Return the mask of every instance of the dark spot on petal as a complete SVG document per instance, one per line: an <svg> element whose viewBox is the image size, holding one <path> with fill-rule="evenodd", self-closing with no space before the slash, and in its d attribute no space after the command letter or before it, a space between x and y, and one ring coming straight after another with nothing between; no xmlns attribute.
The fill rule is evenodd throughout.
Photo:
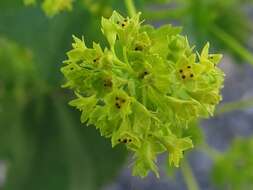
<svg viewBox="0 0 253 190"><path fill-rule="evenodd" d="M127 19L124 19L124 22L127 22Z"/></svg>
<svg viewBox="0 0 253 190"><path fill-rule="evenodd" d="M188 66L186 67L190 69L191 67L192 66Z"/></svg>
<svg viewBox="0 0 253 190"><path fill-rule="evenodd" d="M129 139L129 142L132 142L132 139Z"/></svg>
<svg viewBox="0 0 253 190"><path fill-rule="evenodd" d="M126 25L123 23L120 25L123 27Z"/></svg>
<svg viewBox="0 0 253 190"><path fill-rule="evenodd" d="M104 87L112 87L112 81L109 79L105 79L104 82Z"/></svg>
<svg viewBox="0 0 253 190"><path fill-rule="evenodd" d="M118 142L121 142L121 139L118 139Z"/></svg>
<svg viewBox="0 0 253 190"><path fill-rule="evenodd" d="M185 79L187 77L184 75L182 75L182 79Z"/></svg>
<svg viewBox="0 0 253 190"><path fill-rule="evenodd" d="M143 47L141 46L136 46L134 50L137 51L143 51Z"/></svg>
<svg viewBox="0 0 253 190"><path fill-rule="evenodd" d="M74 70L73 66L72 68L71 66L70 70Z"/></svg>
<svg viewBox="0 0 253 190"><path fill-rule="evenodd" d="M122 99L122 102L125 103L127 101L124 99Z"/></svg>
<svg viewBox="0 0 253 190"><path fill-rule="evenodd" d="M192 74L190 74L191 79L193 77L195 76Z"/></svg>
<svg viewBox="0 0 253 190"><path fill-rule="evenodd" d="M125 139L124 138L123 143L127 143L127 139Z"/></svg>
<svg viewBox="0 0 253 190"><path fill-rule="evenodd" d="M115 97L115 100L119 100L119 97Z"/></svg>
<svg viewBox="0 0 253 190"><path fill-rule="evenodd" d="M120 24L119 20L118 22L117 20L117 24Z"/></svg>
<svg viewBox="0 0 253 190"><path fill-rule="evenodd" d="M116 103L115 106L119 109L122 107L118 104L120 103Z"/></svg>
<svg viewBox="0 0 253 190"><path fill-rule="evenodd" d="M184 71L182 69L178 71L181 73Z"/></svg>

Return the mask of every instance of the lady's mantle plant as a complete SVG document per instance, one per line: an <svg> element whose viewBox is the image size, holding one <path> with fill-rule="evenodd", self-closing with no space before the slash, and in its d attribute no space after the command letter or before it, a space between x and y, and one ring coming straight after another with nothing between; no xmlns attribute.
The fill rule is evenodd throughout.
<svg viewBox="0 0 253 190"><path fill-rule="evenodd" d="M216 67L222 56L218 54L208 54L209 44L205 46L200 55L192 50L186 38L180 34L181 28L166 25L156 29L148 25L140 25L144 22L139 20L140 13L131 18L125 18L115 11L109 19L102 18L102 31L110 46L103 49L98 43L93 43L93 48L87 48L83 40L74 37L73 49L67 53L68 59L61 70L67 80L64 87L72 89L77 97L69 103L82 112L81 122L94 126L100 130L101 135L110 138L113 147L119 144L125 144L127 148L134 153L133 175L146 176L151 169L159 177L156 161L157 155L167 151L169 155L169 163L178 167L184 151L193 147L191 137L183 137L181 131L186 129L189 121L202 117L207 117L213 114L215 106L221 100L220 91L222 87L224 75L222 71Z"/></svg>

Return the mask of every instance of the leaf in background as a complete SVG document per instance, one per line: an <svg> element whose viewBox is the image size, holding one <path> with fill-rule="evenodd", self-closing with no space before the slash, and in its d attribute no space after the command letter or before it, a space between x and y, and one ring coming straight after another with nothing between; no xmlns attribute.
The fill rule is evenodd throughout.
<svg viewBox="0 0 253 190"><path fill-rule="evenodd" d="M230 53L236 58L240 60L245 60L253 63L253 56L247 55L250 53L247 49L248 44L248 40L253 31L252 27L252 22L244 9L245 6L249 6L248 2L243 2L240 0L226 0L222 1L216 0L191 0L186 2L186 16L180 19L183 23L185 27L188 32L192 33L193 40L197 42L197 48L201 47L205 42L206 40L211 41L215 44L215 48L219 50L223 50Z"/></svg>
<svg viewBox="0 0 253 190"><path fill-rule="evenodd" d="M241 190L252 189L253 187L253 138L251 137L246 139L240 138L236 139L232 144L232 146L226 151L224 155L223 155L215 161L214 166L212 172L212 176L214 181L220 188L225 189Z"/></svg>

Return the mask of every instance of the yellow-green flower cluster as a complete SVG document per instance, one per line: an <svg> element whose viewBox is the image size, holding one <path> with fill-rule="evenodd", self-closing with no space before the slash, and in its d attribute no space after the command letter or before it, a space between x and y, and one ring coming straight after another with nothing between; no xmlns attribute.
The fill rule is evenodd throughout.
<svg viewBox="0 0 253 190"><path fill-rule="evenodd" d="M101 135L111 139L113 147L119 144L125 144L127 148L134 153L134 159L133 174L144 177L151 170L159 177L156 161L157 155L165 152L169 153L169 163L178 167L184 151L193 147L191 137L179 135L178 131L186 129L189 122L200 117L207 117L213 114L215 106L221 99L220 93L223 83L224 74L217 66L222 56L218 54L209 54L209 43L205 46L200 54L193 51L194 48L190 46L185 36L180 35L181 28L168 25L163 26L157 29L149 25L142 25L143 21L139 21L140 13L131 18L125 18L114 11L110 19L102 18L102 31L107 39L109 46L101 48L100 44L94 43L92 48L86 47L84 40L74 37L73 49L67 53L68 58L61 70L67 81L64 87L72 89L76 95L76 99L71 101L70 105L74 106L82 112L81 121L93 126L100 130Z"/></svg>

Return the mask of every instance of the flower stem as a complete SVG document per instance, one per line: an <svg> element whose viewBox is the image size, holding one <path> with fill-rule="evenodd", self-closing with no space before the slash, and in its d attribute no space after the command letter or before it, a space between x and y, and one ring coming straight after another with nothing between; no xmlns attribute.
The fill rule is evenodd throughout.
<svg viewBox="0 0 253 190"><path fill-rule="evenodd" d="M135 15L136 15L136 10L133 0L125 0L125 5L127 9L129 16L132 17Z"/></svg>
<svg viewBox="0 0 253 190"><path fill-rule="evenodd" d="M211 30L211 31L213 34L227 45L236 53L243 59L253 65L253 54L250 52L237 41L234 37L227 33L225 31L218 27L213 26Z"/></svg>
<svg viewBox="0 0 253 190"><path fill-rule="evenodd" d="M150 21L150 20L153 21L157 21L169 19L180 19L186 14L186 10L184 9L176 9L174 10L167 10L151 11L153 10L149 11L146 11L143 13L145 18Z"/></svg>
<svg viewBox="0 0 253 190"><path fill-rule="evenodd" d="M200 144L199 150L201 151L211 158L211 159L216 160L222 156L222 153L217 150L214 148L210 146L205 142L201 145Z"/></svg>
<svg viewBox="0 0 253 190"><path fill-rule="evenodd" d="M197 183L196 179L188 162L186 159L183 159L181 165L181 170L185 180L186 186L187 184L187 189L190 190L199 190L199 187Z"/></svg>
<svg viewBox="0 0 253 190"><path fill-rule="evenodd" d="M215 115L219 115L229 112L237 110L240 110L244 109L251 108L253 107L253 97L250 98L245 100L240 100L232 102L225 103L218 107L215 113Z"/></svg>

